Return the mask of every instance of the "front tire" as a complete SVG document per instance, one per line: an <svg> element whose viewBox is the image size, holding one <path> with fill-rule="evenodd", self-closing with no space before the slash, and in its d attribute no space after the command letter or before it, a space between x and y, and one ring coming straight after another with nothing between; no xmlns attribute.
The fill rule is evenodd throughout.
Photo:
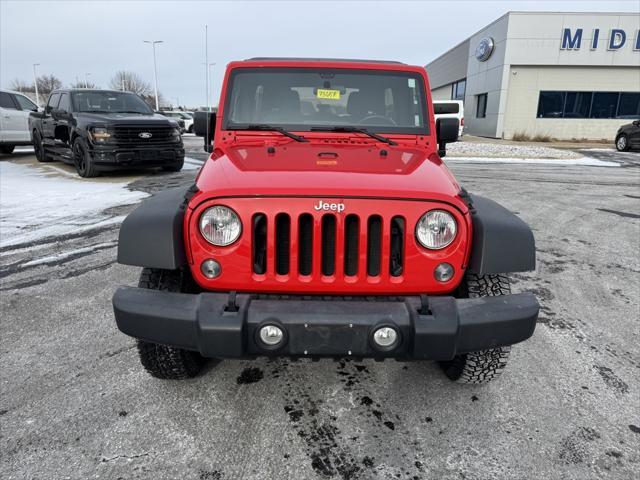
<svg viewBox="0 0 640 480"><path fill-rule="evenodd" d="M485 350L457 355L450 361L440 362L441 367L448 378L459 383L472 384L479 384L486 383L501 375L507 364L511 346L504 346ZM467 274L460 289L459 296L463 298L475 298L491 296L507 295L511 293L509 278L505 275L483 275Z"/></svg>
<svg viewBox="0 0 640 480"><path fill-rule="evenodd" d="M619 151L623 152L628 150L629 148L628 140L626 135L625 134L621 134L616 140L616 149Z"/></svg>
<svg viewBox="0 0 640 480"><path fill-rule="evenodd" d="M137 343L139 357L143 366L152 376L162 379L186 379L195 377L200 373L207 362L199 353L175 347L157 344L139 339ZM138 286L143 288L173 292L193 292L193 281L187 272L179 270L168 270L145 268L141 274Z"/></svg>
<svg viewBox="0 0 640 480"><path fill-rule="evenodd" d="M50 162L51 159L46 152L41 136L38 131L34 130L32 140L35 155L38 162Z"/></svg>
<svg viewBox="0 0 640 480"><path fill-rule="evenodd" d="M13 145L0 145L0 153L7 154L11 154L14 150L15 146Z"/></svg>
<svg viewBox="0 0 640 480"><path fill-rule="evenodd" d="M89 178L98 176L98 172L91 156L83 141L79 137L74 141L72 149L74 165L79 175L84 178Z"/></svg>

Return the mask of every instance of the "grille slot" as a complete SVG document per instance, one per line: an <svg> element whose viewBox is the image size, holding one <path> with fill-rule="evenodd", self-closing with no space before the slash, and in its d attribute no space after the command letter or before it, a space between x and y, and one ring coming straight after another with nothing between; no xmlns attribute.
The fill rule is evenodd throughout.
<svg viewBox="0 0 640 480"><path fill-rule="evenodd" d="M382 220L380 216L376 215L369 217L367 229L367 274L370 276L376 276L380 275L381 267L381 253L382 231Z"/></svg>
<svg viewBox="0 0 640 480"><path fill-rule="evenodd" d="M290 239L291 221L289 215L280 213L276 217L275 236L276 273L280 275L285 275L289 273L290 269Z"/></svg>
<svg viewBox="0 0 640 480"><path fill-rule="evenodd" d="M334 215L327 214L322 217L322 240L321 244L322 248L322 274L326 276L332 276L335 272L336 234L336 219Z"/></svg>
<svg viewBox="0 0 640 480"><path fill-rule="evenodd" d="M390 261L389 264L389 272L391 276L396 277L401 276L403 272L404 258L404 248L405 226L404 218L396 216L392 218L391 223Z"/></svg>
<svg viewBox="0 0 640 480"><path fill-rule="evenodd" d="M345 275L352 276L357 275L358 271L359 245L359 218L355 215L348 215L345 220L345 225L344 266Z"/></svg>
<svg viewBox="0 0 640 480"><path fill-rule="evenodd" d="M314 222L313 217L309 214L304 214L299 217L298 234L298 243L299 247L298 254L298 270L301 275L309 275L312 273L313 263L313 230Z"/></svg>
<svg viewBox="0 0 640 480"><path fill-rule="evenodd" d="M267 266L267 219L265 214L260 213L253 216L253 229L252 236L253 240L252 245L253 272L257 274L265 274Z"/></svg>

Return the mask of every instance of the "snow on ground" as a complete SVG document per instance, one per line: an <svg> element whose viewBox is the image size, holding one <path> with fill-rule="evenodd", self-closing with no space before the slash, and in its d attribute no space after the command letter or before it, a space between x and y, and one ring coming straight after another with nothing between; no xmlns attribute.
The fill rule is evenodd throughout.
<svg viewBox="0 0 640 480"><path fill-rule="evenodd" d="M190 157L185 157L184 162L183 170L193 170L201 168L204 162Z"/></svg>
<svg viewBox="0 0 640 480"><path fill-rule="evenodd" d="M61 235L93 228L122 220L122 218L103 213L106 209L116 206L136 203L149 194L127 190L127 182L112 182L103 178L99 181L70 177L49 173L38 167L7 162L0 162L0 247L32 241L46 237Z"/></svg>
<svg viewBox="0 0 640 480"><path fill-rule="evenodd" d="M461 141L447 144L447 156L452 157L475 157L520 158L529 159L533 158L562 159L580 158L581 155L572 151L539 146L527 145L518 145L494 143L481 143Z"/></svg>
<svg viewBox="0 0 640 480"><path fill-rule="evenodd" d="M484 157L469 157L455 156L449 157L448 152L444 160L448 163L459 161L459 162L494 163L508 163L531 164L551 165L562 166L587 166L610 167L620 167L621 163L604 161L592 158L586 157L566 159L531 158Z"/></svg>

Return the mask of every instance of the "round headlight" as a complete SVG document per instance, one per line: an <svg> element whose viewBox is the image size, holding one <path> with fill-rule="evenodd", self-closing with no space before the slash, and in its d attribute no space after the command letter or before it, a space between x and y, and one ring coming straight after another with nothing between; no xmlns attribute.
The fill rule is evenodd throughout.
<svg viewBox="0 0 640 480"><path fill-rule="evenodd" d="M455 239L457 230L456 222L452 215L443 210L432 210L423 215L416 226L416 237L421 245L429 249L441 249L449 245Z"/></svg>
<svg viewBox="0 0 640 480"><path fill-rule="evenodd" d="M201 233L206 240L216 246L226 246L231 244L239 238L242 228L241 221L235 212L228 207L217 205L206 210L200 217L200 229Z"/></svg>

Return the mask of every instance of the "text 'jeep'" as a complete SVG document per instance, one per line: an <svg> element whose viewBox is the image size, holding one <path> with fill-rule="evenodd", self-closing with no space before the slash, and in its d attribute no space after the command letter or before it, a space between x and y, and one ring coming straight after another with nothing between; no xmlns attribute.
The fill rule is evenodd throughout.
<svg viewBox="0 0 640 480"><path fill-rule="evenodd" d="M465 192L442 161L446 143L458 139L457 119L434 119L429 85L425 69L393 62L346 60L251 59L227 65L218 113L196 119L195 132L204 134L210 155L190 189L167 190L145 202L126 218L120 230L118 261L144 268L138 288L119 287L112 301L119 330L137 339L142 363L152 375L162 378L185 378L197 374L206 358L250 358L259 356L334 357L440 361L448 378L464 382L488 381L504 369L510 346L532 336L540 305L531 293L511 294L507 273L535 269L535 247L532 232L518 217L491 200Z"/></svg>

